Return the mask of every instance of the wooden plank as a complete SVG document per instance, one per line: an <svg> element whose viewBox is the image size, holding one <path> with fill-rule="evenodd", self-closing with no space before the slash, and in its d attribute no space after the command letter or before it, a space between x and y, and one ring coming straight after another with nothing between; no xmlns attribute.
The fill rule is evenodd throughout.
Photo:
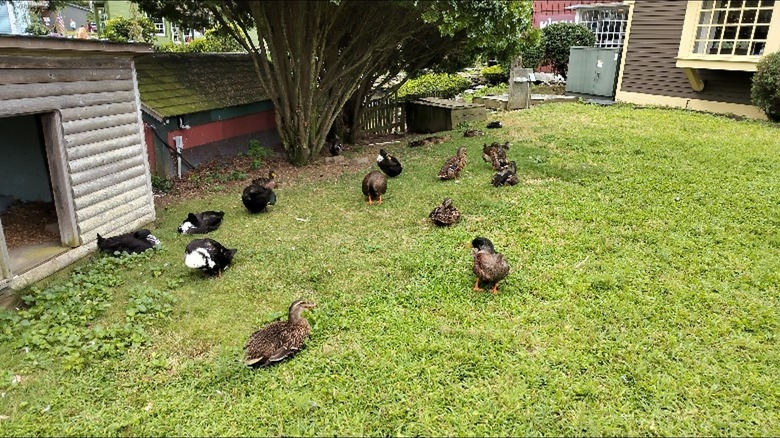
<svg viewBox="0 0 780 438"><path fill-rule="evenodd" d="M96 239L96 233L101 232L101 234L108 233L119 224L124 224L147 217L149 222L154 219L153 210L148 205L145 198L141 198L129 202L122 206L92 218L80 222L81 232L85 241Z"/></svg>
<svg viewBox="0 0 780 438"><path fill-rule="evenodd" d="M96 192L106 187L107 185L105 180L99 177L94 179L87 179L78 184L74 184L74 194L76 198L77 205L81 205L81 197L85 196L89 196L90 193ZM127 167L121 170L117 170L112 176L113 179L117 181L126 181L144 174L143 170L139 165L134 167Z"/></svg>
<svg viewBox="0 0 780 438"><path fill-rule="evenodd" d="M76 185L106 177L111 176L108 181L102 181L106 184L117 183L124 180L119 177L119 172L138 167L142 167L143 157L139 154L130 158L119 161L96 166L84 171L76 173L72 173L71 176L74 185Z"/></svg>
<svg viewBox="0 0 780 438"><path fill-rule="evenodd" d="M4 280L12 278L12 273L10 268L11 264L5 239L1 221L0 224L0 280Z"/></svg>
<svg viewBox="0 0 780 438"><path fill-rule="evenodd" d="M86 62L83 57L63 57L41 56L24 56L4 55L0 57L0 69L100 69L123 68L130 68L131 58L125 58L106 56L97 56L91 57Z"/></svg>
<svg viewBox="0 0 780 438"><path fill-rule="evenodd" d="M129 113L102 116L88 119L77 120L63 123L63 128L65 135L72 135L84 132L88 132L120 125L124 125L135 124L137 121L137 115L134 111Z"/></svg>
<svg viewBox="0 0 780 438"><path fill-rule="evenodd" d="M0 71L0 84L25 84L42 83L65 82L97 81L112 80L128 80L132 79L131 69L101 69L79 70L62 70L30 69L5 69Z"/></svg>
<svg viewBox="0 0 780 438"><path fill-rule="evenodd" d="M81 146L68 148L67 150L68 160L71 162L102 153L106 151L118 149L133 145L138 145L139 141L137 136L134 133L126 136L111 138L107 140L88 144Z"/></svg>
<svg viewBox="0 0 780 438"><path fill-rule="evenodd" d="M146 184L128 191L117 195L94 204L86 208L77 210L77 216L80 224L90 219L118 209L123 206L136 201L145 199L146 191Z"/></svg>
<svg viewBox="0 0 780 438"><path fill-rule="evenodd" d="M149 148L146 142L146 137L144 129L144 123L142 119L141 109L140 91L138 87L137 72L135 61L132 64L132 73L134 88L134 102L136 109L138 130L141 141L141 153L143 160L144 176L147 187L147 202L151 209L153 220L156 216L156 212L154 206L154 197L152 188L150 159L148 155Z"/></svg>
<svg viewBox="0 0 780 438"><path fill-rule="evenodd" d="M116 92L94 93L79 95L55 95L46 97L13 99L0 101L0 117L56 111L65 108L105 104L130 100L133 93L126 91L118 91Z"/></svg>
<svg viewBox="0 0 780 438"><path fill-rule="evenodd" d="M93 168L111 163L120 161L131 158L139 154L140 149L139 145L136 143L123 148L103 151L104 152L98 154L89 156L78 160L72 160L69 162L70 170L73 173L83 172Z"/></svg>
<svg viewBox="0 0 780 438"><path fill-rule="evenodd" d="M114 103L101 105L96 105L84 107L78 107L61 110L63 123L73 121L113 115L131 113L135 114L136 108L135 104L132 102L122 102L118 103ZM132 91L132 88L128 91Z"/></svg>
<svg viewBox="0 0 780 438"><path fill-rule="evenodd" d="M78 146L109 140L115 138L137 134L137 127L135 122L126 124L112 126L102 129L72 134L66 136L66 145L68 149ZM138 141L140 144L140 139Z"/></svg>
<svg viewBox="0 0 780 438"><path fill-rule="evenodd" d="M100 186L94 190L88 190L91 186L85 185L79 186L79 190L74 199L77 210L81 210L86 209L98 203L145 185L145 179L140 175L128 179L116 184Z"/></svg>
<svg viewBox="0 0 780 438"><path fill-rule="evenodd" d="M60 238L63 245L71 247L75 247L80 245L75 214L75 210L66 161L61 124L61 117L59 112L49 112L42 115L42 120L46 152L55 207L58 219Z"/></svg>
<svg viewBox="0 0 780 438"><path fill-rule="evenodd" d="M30 84L14 84L0 85L0 100L31 98L94 93L118 91L131 91L133 87L132 81L127 80L109 80L105 81L87 81L60 83Z"/></svg>

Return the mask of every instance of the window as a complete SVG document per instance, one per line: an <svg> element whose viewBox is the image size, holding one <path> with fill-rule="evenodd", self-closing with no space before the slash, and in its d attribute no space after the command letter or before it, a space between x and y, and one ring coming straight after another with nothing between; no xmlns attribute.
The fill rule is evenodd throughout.
<svg viewBox="0 0 780 438"><path fill-rule="evenodd" d="M181 43L181 30L179 26L177 24L171 23L170 28L171 26L171 38L172 42L177 43Z"/></svg>
<svg viewBox="0 0 780 438"><path fill-rule="evenodd" d="M780 14L777 10L780 5L780 1L770 0L704 0L688 2L682 38L677 60L677 67L755 71L755 65L763 54L778 50L780 46L780 27L776 23L780 22Z"/></svg>
<svg viewBox="0 0 780 438"><path fill-rule="evenodd" d="M589 9L583 8L577 10L577 22L586 26L592 31L596 38L595 46L603 48L618 48L622 47L625 36L625 31L627 22L628 10L624 8L596 9Z"/></svg>
<svg viewBox="0 0 780 438"><path fill-rule="evenodd" d="M165 36L165 23L164 19L153 17L152 16L152 20L156 29L155 34L159 36Z"/></svg>

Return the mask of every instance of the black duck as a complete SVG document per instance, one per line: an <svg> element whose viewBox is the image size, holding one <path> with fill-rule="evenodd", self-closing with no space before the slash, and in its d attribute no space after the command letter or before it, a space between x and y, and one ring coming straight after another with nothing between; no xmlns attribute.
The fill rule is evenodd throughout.
<svg viewBox="0 0 780 438"><path fill-rule="evenodd" d="M264 328L253 333L244 348L245 352L245 365L254 368L259 368L274 364L292 356L305 347L304 343L310 334L311 328L307 320L301 316L303 310L315 308L314 303L296 299L290 306L287 321L275 321Z"/></svg>
<svg viewBox="0 0 780 438"><path fill-rule="evenodd" d="M492 121L488 123L486 127L489 129L497 129L502 128L502 123L499 121Z"/></svg>
<svg viewBox="0 0 780 438"><path fill-rule="evenodd" d="M275 179L277 175L274 170L270 170L267 178L257 178L252 180L252 184L262 186L267 188L273 190L277 188L277 183Z"/></svg>
<svg viewBox="0 0 780 438"><path fill-rule="evenodd" d="M100 250L109 254L116 255L127 253L131 254L140 253L158 246L161 242L147 229L140 229L134 232L106 238L102 237L98 232L97 237L97 245Z"/></svg>
<svg viewBox="0 0 780 438"><path fill-rule="evenodd" d="M245 207L252 213L258 213L266 211L268 205L274 205L276 202L276 196L273 190L260 184L256 184L252 183L243 190L242 197L242 201Z"/></svg>
<svg viewBox="0 0 780 438"><path fill-rule="evenodd" d="M515 161L511 161L494 175L492 179L491 184L495 187L503 186L508 185L512 186L518 184L519 181L517 176L516 163Z"/></svg>

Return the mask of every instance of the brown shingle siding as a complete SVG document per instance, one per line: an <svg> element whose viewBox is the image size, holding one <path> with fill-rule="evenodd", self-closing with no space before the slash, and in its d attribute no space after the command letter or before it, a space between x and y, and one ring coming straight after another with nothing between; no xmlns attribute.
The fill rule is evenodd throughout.
<svg viewBox="0 0 780 438"><path fill-rule="evenodd" d="M750 104L750 90L752 73L735 71L699 70L706 87L700 92L693 91L683 69L675 67L683 26L687 2L679 0L637 0L635 4L621 87L621 91L743 104Z"/></svg>

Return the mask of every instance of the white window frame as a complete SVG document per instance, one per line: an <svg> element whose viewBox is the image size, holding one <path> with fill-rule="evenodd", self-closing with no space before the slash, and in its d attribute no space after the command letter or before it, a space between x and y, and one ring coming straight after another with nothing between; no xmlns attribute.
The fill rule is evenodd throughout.
<svg viewBox="0 0 780 438"><path fill-rule="evenodd" d="M177 43L178 44L182 43L181 32L181 27L175 23L171 22L170 24L171 40L173 43Z"/></svg>
<svg viewBox="0 0 780 438"><path fill-rule="evenodd" d="M629 15L629 7L626 5L589 7L589 5L584 5L576 8L576 13L575 22L583 25L590 29L596 38L595 47L606 48L621 48L625 43L625 37ZM595 20L590 20L585 18L595 18ZM606 39L611 36L613 39Z"/></svg>
<svg viewBox="0 0 780 438"><path fill-rule="evenodd" d="M154 25L156 29L155 35L158 36L164 36L166 35L165 30L166 21L163 17L159 22L157 17L152 17L152 20Z"/></svg>
<svg viewBox="0 0 780 438"><path fill-rule="evenodd" d="M676 64L677 68L692 69L706 69L740 71L756 71L756 66L762 55L727 55L694 53L694 41L699 22L699 17L703 4L703 0L688 0L686 12ZM763 54L771 53L780 50L780 0L774 2L771 21Z"/></svg>

